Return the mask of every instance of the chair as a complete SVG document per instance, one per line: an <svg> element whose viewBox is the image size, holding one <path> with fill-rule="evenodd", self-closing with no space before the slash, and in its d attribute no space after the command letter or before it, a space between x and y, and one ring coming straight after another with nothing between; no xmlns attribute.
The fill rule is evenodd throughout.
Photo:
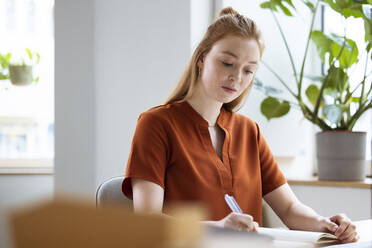
<svg viewBox="0 0 372 248"><path fill-rule="evenodd" d="M119 176L107 180L102 183L98 188L96 192L96 207L98 208L103 207L107 205L121 205L127 207L132 208L132 200L131 200L124 195L122 191L122 183L124 178L123 176Z"/></svg>

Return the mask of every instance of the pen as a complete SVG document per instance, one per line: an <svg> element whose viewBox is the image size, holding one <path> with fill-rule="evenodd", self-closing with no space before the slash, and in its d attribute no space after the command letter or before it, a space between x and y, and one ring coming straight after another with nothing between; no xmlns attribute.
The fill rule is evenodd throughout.
<svg viewBox="0 0 372 248"><path fill-rule="evenodd" d="M228 196L230 195L226 194L224 196L226 202L232 211L233 212L238 213L242 213L242 211L239 206L235 200L233 196Z"/></svg>

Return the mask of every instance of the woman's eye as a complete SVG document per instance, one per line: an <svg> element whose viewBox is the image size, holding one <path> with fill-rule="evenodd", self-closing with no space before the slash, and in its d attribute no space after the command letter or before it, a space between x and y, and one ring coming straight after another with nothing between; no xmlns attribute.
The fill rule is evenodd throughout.
<svg viewBox="0 0 372 248"><path fill-rule="evenodd" d="M252 74L253 72L249 70L246 70L245 73L248 74Z"/></svg>
<svg viewBox="0 0 372 248"><path fill-rule="evenodd" d="M223 64L228 67L233 65L222 61Z"/></svg>

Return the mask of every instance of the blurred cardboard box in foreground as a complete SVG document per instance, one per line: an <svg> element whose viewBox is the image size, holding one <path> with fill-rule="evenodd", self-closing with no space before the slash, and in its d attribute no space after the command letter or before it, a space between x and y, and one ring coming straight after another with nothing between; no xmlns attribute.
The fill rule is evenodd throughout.
<svg viewBox="0 0 372 248"><path fill-rule="evenodd" d="M112 248L119 247L139 247L197 247L203 234L203 226L195 220L200 219L203 212L198 208L191 208L175 209L175 214L181 217L175 219L158 215L143 215L135 214L128 209L113 206L98 209L93 205L80 201L64 198L59 198L52 201L46 202L13 211L9 217L9 221L13 244L15 248L54 248L65 247L74 248L81 247L97 248L108 247Z"/></svg>

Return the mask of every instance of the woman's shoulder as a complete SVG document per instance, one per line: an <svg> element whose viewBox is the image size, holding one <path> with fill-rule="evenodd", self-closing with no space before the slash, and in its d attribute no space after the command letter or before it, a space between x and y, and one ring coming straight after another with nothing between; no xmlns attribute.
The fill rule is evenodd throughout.
<svg viewBox="0 0 372 248"><path fill-rule="evenodd" d="M253 120L245 115L232 111L230 113L230 121L234 123L234 125L239 125L237 126L244 125L242 126L250 127L256 129L258 126L258 124Z"/></svg>
<svg viewBox="0 0 372 248"><path fill-rule="evenodd" d="M238 113L234 112L230 112L230 119L229 124L232 134L236 135L239 137L243 136L248 137L248 136L258 140L261 135L261 132L258 124L252 119L243 114Z"/></svg>
<svg viewBox="0 0 372 248"><path fill-rule="evenodd" d="M144 118L150 121L163 122L169 121L170 117L174 115L175 109L175 104L171 104L173 103L169 104L160 105L152 107L146 111L141 113L139 116L139 119L144 119Z"/></svg>

